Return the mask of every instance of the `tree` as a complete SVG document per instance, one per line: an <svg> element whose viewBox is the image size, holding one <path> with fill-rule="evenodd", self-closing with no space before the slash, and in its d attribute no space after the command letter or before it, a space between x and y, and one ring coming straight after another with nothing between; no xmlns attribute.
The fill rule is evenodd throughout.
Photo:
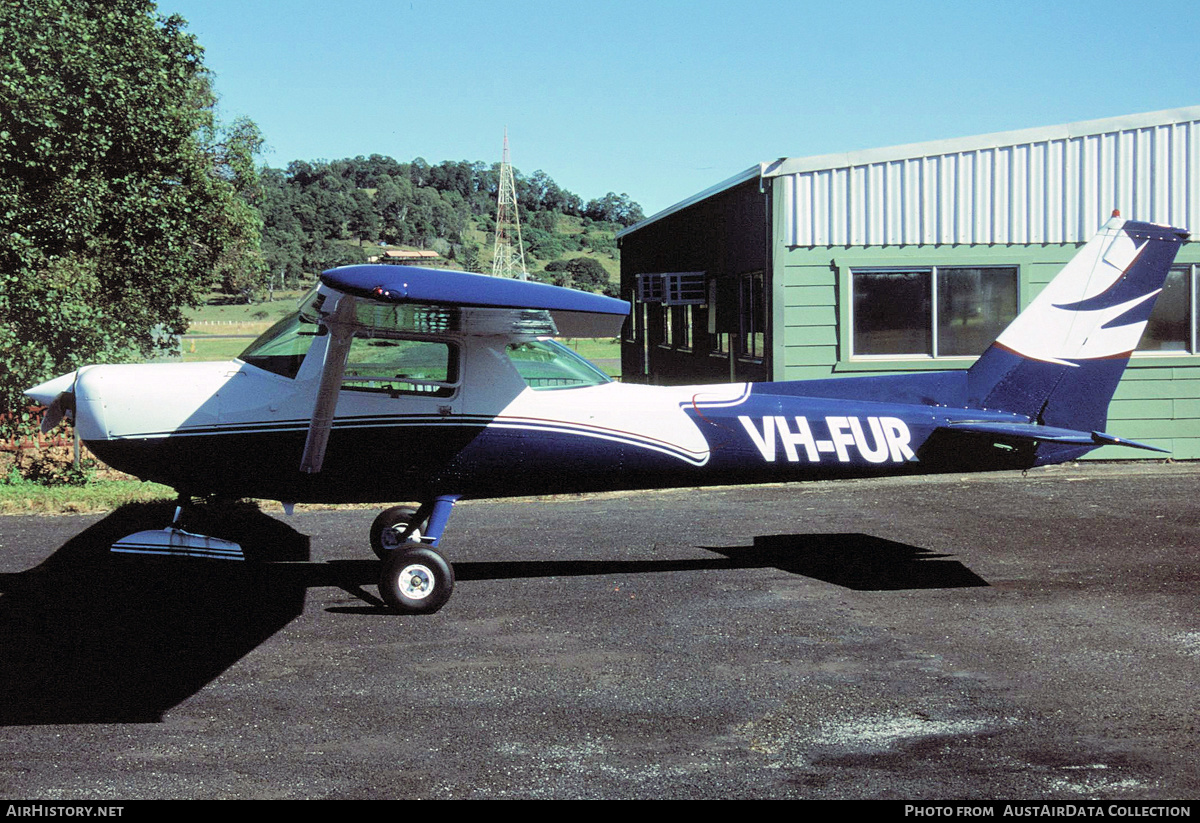
<svg viewBox="0 0 1200 823"><path fill-rule="evenodd" d="M182 310L228 272L259 269L259 223L249 200L258 184L246 170L257 132L244 123L228 131L220 129L213 114L214 98L200 47L179 16L161 17L150 0L8 0L0 12L0 404L18 414L26 405L20 390L94 360L131 358L149 353L161 332L181 333L186 326Z"/></svg>
<svg viewBox="0 0 1200 823"><path fill-rule="evenodd" d="M374 205L369 195L360 189L355 191L352 197L352 207L349 215L347 228L351 235L359 240L360 246L364 241L378 239L380 227L380 220L374 209Z"/></svg>
<svg viewBox="0 0 1200 823"><path fill-rule="evenodd" d="M285 173L281 170L266 167L261 175L263 194L260 210L263 221L262 250L272 275L278 278L281 285L297 285L304 277L303 248L306 238L299 216L295 193L289 185Z"/></svg>
<svg viewBox="0 0 1200 823"><path fill-rule="evenodd" d="M481 162L445 161L432 165L420 157L407 164L379 155L331 161L292 161L285 171L267 168L261 172L265 193L261 209L264 217L263 252L272 273L286 272L288 281L311 277L347 253L345 240L381 240L389 244L431 248L472 269L485 267L475 251L475 260L462 263L462 247L476 245L475 232L494 233L499 164L490 167ZM615 259L618 251L612 236L622 225L615 219L640 220L641 209L625 195L611 194L590 204L600 222L584 217L585 234L577 234L574 219L583 216L582 199L560 187L541 169L527 179L514 170L526 253L540 260L553 260L584 249L585 243ZM582 287L598 289L603 278L592 272L583 274Z"/></svg>
<svg viewBox="0 0 1200 823"><path fill-rule="evenodd" d="M482 273L483 269L476 247L473 243L465 243L462 247L461 251L456 253L456 259L460 261L463 269L469 272Z"/></svg>
<svg viewBox="0 0 1200 823"><path fill-rule="evenodd" d="M580 257L569 260L556 260L546 265L544 270L552 274L551 282L558 285L594 292L602 291L611 283L608 273L600 262L594 258Z"/></svg>
<svg viewBox="0 0 1200 823"><path fill-rule="evenodd" d="M220 130L213 122L205 130L210 135L207 141L215 173L231 185L238 196L229 203L229 217L248 230L230 237L230 242L219 256L214 266L214 282L227 294L239 295L248 302L269 287L269 275L261 250L263 189L254 159L263 145L261 133L255 124L247 118L238 118L228 129Z"/></svg>
<svg viewBox="0 0 1200 823"><path fill-rule="evenodd" d="M588 202L584 214L591 219L595 220L619 223L627 227L644 219L644 214L640 206L630 198L628 194L623 193L618 195L610 191L605 197Z"/></svg>
<svg viewBox="0 0 1200 823"><path fill-rule="evenodd" d="M523 231L523 237L527 253L541 259L554 259L560 257L564 252L564 248L560 239L553 233L530 226Z"/></svg>

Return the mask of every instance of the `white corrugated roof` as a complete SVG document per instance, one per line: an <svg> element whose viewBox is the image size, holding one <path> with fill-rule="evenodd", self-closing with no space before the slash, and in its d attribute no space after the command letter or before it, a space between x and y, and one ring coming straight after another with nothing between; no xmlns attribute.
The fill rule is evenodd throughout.
<svg viewBox="0 0 1200 823"><path fill-rule="evenodd" d="M623 231L621 236L753 178L781 178L784 242L792 246L932 244L1083 243L1116 207L1129 218L1200 229L1200 106L1105 119L804 158L784 158L752 167Z"/></svg>
<svg viewBox="0 0 1200 823"><path fill-rule="evenodd" d="M798 158L785 158L761 165L763 176L772 177L795 173L965 152L1105 134L1200 120L1200 105L1147 113L1121 116L1080 122L879 148Z"/></svg>

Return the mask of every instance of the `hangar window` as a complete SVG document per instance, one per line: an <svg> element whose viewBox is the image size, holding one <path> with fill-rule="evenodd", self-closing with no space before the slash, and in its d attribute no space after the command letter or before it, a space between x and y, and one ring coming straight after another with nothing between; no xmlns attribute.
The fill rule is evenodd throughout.
<svg viewBox="0 0 1200 823"><path fill-rule="evenodd" d="M639 339L637 318L642 304L637 300L636 289L632 290L626 290L621 297L631 303L631 311L622 327L622 342L635 343Z"/></svg>
<svg viewBox="0 0 1200 823"><path fill-rule="evenodd" d="M667 305L695 305L705 303L706 298L705 283L705 272L693 272L645 273L636 275L638 299L644 302L655 302Z"/></svg>
<svg viewBox="0 0 1200 823"><path fill-rule="evenodd" d="M729 356L730 336L729 332L718 327L717 318L719 301L717 279L713 278L708 281L708 304L706 316L710 355L725 358Z"/></svg>
<svg viewBox="0 0 1200 823"><path fill-rule="evenodd" d="M1174 267L1169 272L1138 347L1138 352L1173 353L1197 353L1198 337L1196 318L1196 265Z"/></svg>
<svg viewBox="0 0 1200 823"><path fill-rule="evenodd" d="M669 272L665 273L643 273L636 275L637 299L641 304L658 304L653 344L658 346L689 351L693 348L695 336L695 306L705 304L707 297L704 272Z"/></svg>
<svg viewBox="0 0 1200 823"><path fill-rule="evenodd" d="M673 337L676 347L682 350L691 350L693 346L694 334L694 305L680 305L671 307L672 311L672 321L675 327Z"/></svg>
<svg viewBox="0 0 1200 823"><path fill-rule="evenodd" d="M660 307L662 336L658 345L664 348L672 348L690 352L693 345L694 333L694 314L692 305L664 305Z"/></svg>
<svg viewBox="0 0 1200 823"><path fill-rule="evenodd" d="M854 356L893 356L972 357L981 354L1017 314L1017 267L914 267L903 268L857 269L852 271L852 351Z"/></svg>
<svg viewBox="0 0 1200 823"><path fill-rule="evenodd" d="M649 303L661 303L663 298L663 286L662 275L642 273L636 275L637 291L637 299L642 302Z"/></svg>

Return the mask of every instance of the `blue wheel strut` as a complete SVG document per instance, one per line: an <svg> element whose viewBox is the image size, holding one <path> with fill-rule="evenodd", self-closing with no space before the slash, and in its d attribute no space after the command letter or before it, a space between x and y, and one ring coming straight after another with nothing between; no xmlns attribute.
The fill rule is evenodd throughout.
<svg viewBox="0 0 1200 823"><path fill-rule="evenodd" d="M428 520L427 528L422 532L421 543L437 547L455 503L460 499L462 495L442 495L429 502L422 503L408 525L404 532L400 537L401 542L406 541L420 524Z"/></svg>

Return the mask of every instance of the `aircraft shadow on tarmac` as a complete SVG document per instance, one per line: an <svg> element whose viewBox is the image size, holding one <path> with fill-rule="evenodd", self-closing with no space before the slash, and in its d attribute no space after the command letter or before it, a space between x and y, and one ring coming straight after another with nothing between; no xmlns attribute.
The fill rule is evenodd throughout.
<svg viewBox="0 0 1200 823"><path fill-rule="evenodd" d="M195 693L303 612L308 588L339 587L364 601L363 607L329 607L328 612L380 613L392 616L373 592L379 564L371 559L309 563L309 538L251 507L197 514L211 522L185 524L199 531L241 542L248 562L114 555L107 549L123 535L169 522L171 506L126 505L75 537L36 568L0 578L0 725L161 721L164 713ZM456 562L458 581L761 568L775 568L857 590L969 587L988 584L957 562L926 550L861 533L758 536L750 547L704 547L724 557L673 560Z"/></svg>
<svg viewBox="0 0 1200 823"><path fill-rule="evenodd" d="M988 583L957 561L928 550L863 533L757 536L749 547L699 547L725 558L698 559L610 561L606 560L460 562L454 563L456 581L515 579L604 575L629 575L684 571L774 568L856 590L869 591L986 587ZM338 561L344 570L342 588L353 591L346 583L355 576L353 568L363 561ZM335 607L331 612L363 612L369 607ZM368 591L363 600L379 603Z"/></svg>
<svg viewBox="0 0 1200 823"><path fill-rule="evenodd" d="M676 571L774 568L852 589L867 591L976 587L989 585L960 563L925 549L865 534L797 534L754 537L753 545L740 547L699 547L726 557L707 559L628 561L540 561L455 563L456 580L508 579L512 578L647 573Z"/></svg>
<svg viewBox="0 0 1200 823"><path fill-rule="evenodd" d="M959 562L946 555L887 539L860 533L781 535L755 537L752 547L712 548L708 550L724 554L744 568L750 566L771 567L855 590L868 591L986 587L988 583Z"/></svg>
<svg viewBox="0 0 1200 823"><path fill-rule="evenodd" d="M302 612L305 594L303 585L275 585L269 563L116 555L109 553L111 542L140 529L160 528L171 521L171 505L126 505L70 540L39 566L24 572L0 576L0 725L108 722L159 722L164 712L188 698ZM307 560L309 538L250 507L223 511L220 522L203 524L212 535L239 539L248 558Z"/></svg>

